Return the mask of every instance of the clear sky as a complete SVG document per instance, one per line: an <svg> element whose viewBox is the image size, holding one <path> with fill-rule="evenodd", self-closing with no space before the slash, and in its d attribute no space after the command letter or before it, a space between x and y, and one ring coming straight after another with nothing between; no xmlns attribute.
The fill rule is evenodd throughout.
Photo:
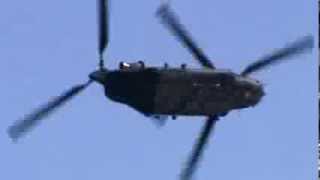
<svg viewBox="0 0 320 180"><path fill-rule="evenodd" d="M6 128L24 114L73 85L87 81L87 75L97 67L97 34L95 1L58 0L52 1L31 0L33 1L2 1L0 8L0 39L1 107L2 117L0 123L0 179L53 180L72 180L137 179L170 180L177 179L180 170L188 155L203 122L203 117L180 117L175 121L169 121L163 129L156 128L151 120L124 105L114 103L104 97L103 88L98 85L93 85L67 105L42 123L22 140L19 144L12 144L6 133ZM196 176L198 180L232 179L243 180L308 180L317 179L317 157L316 153L318 109L317 96L317 50L273 68L251 75L265 83L266 95L260 104L254 108L232 112L218 123L200 168ZM231 1L218 1L200 0L196 1L172 0L171 5L198 43L218 67L232 69L239 73L247 64L298 37L312 33L318 40L317 19L317 0L279 0L259 1L253 0ZM182 63L187 63L191 66L198 67L191 56L159 22L153 15L161 0L143 0L137 1L113 0L111 12L111 41L106 56L108 68L117 68L119 61L133 61L144 60L147 65L162 66L165 61L172 66L178 66Z"/></svg>

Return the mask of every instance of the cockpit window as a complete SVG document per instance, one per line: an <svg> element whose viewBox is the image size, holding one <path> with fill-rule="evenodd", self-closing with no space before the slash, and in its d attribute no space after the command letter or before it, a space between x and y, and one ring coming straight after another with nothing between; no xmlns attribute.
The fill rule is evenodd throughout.
<svg viewBox="0 0 320 180"><path fill-rule="evenodd" d="M236 77L236 81L239 83L248 84L253 84L258 86L259 84L260 86L260 82L256 80L243 77Z"/></svg>

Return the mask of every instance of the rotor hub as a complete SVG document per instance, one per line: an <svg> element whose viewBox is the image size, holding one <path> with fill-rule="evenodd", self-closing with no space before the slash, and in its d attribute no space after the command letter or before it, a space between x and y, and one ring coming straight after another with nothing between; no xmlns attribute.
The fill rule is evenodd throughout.
<svg viewBox="0 0 320 180"><path fill-rule="evenodd" d="M94 81L104 85L105 84L106 84L108 73L109 72L105 69L100 69L102 70L98 70L93 72L89 74L89 78Z"/></svg>

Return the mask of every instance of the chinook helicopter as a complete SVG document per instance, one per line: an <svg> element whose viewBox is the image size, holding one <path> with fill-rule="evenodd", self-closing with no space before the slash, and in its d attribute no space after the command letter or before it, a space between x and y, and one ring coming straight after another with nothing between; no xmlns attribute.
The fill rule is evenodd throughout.
<svg viewBox="0 0 320 180"><path fill-rule="evenodd" d="M103 55L108 45L109 39L109 21L108 0L98 0L98 27L99 31L98 36L99 69L89 74L89 78L88 82L73 87L59 96L54 98L50 101L22 119L17 121L8 129L8 133L11 138L16 141L51 113L58 108L85 89L94 82L96 82L104 87L106 97L113 101L127 105L148 117L153 117L160 120L164 117L170 116L174 118L181 115L188 116L207 116L203 128L191 154L181 175L181 179L186 180L191 178L198 164L203 151L208 139L220 117L227 115L227 113L233 110L251 107L257 105L265 94L263 88L263 84L257 80L250 78L249 75L294 56L304 52L313 48L313 36L305 36L270 54L250 64L240 73L235 73L230 70L216 68L213 64L192 39L190 35L180 22L177 16L167 4L162 4L157 11L156 15L161 21L191 53L195 59L203 68L189 68L184 64L179 67L170 67L166 64L162 67L148 67L141 61L131 63L123 62L119 62L119 69L107 69L104 65Z"/></svg>

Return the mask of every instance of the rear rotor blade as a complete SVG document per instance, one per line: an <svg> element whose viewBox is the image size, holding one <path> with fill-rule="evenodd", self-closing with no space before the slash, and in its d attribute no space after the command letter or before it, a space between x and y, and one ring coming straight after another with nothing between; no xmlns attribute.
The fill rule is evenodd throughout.
<svg viewBox="0 0 320 180"><path fill-rule="evenodd" d="M287 59L292 56L300 54L308 50L312 49L314 45L313 38L312 36L306 36L293 42L286 47L278 50L271 54L271 55L263 57L263 58L247 66L243 72L242 71L241 75L245 76L249 74L263 69L267 67L268 66L273 65Z"/></svg>
<svg viewBox="0 0 320 180"><path fill-rule="evenodd" d="M23 118L23 119L16 122L11 126L9 127L8 132L9 136L15 141L17 140L34 127L38 123L43 119L49 115L55 110L59 107L60 107L68 101L73 97L78 94L86 88L91 82L90 80L88 83L80 85L75 86L70 89L59 96L54 98L46 104L35 110L35 111L28 115Z"/></svg>
<svg viewBox="0 0 320 180"><path fill-rule="evenodd" d="M191 51L193 56L197 59L202 66L214 69L215 68L211 61L209 59L195 43L189 34L183 26L184 25L180 24L178 19L176 15L170 9L168 5L169 4L164 4L158 9L157 13L160 17L163 22L182 43Z"/></svg>
<svg viewBox="0 0 320 180"><path fill-rule="evenodd" d="M105 50L108 44L109 40L109 10L108 12L109 1L107 0L98 0L97 4L98 14L98 47L99 57L101 61L102 59L102 57Z"/></svg>
<svg viewBox="0 0 320 180"><path fill-rule="evenodd" d="M208 139L212 131L214 130L215 124L218 119L217 115L212 117L209 117L205 123L205 125L204 125L200 135L199 138L194 147L191 155L187 162L186 167L183 171L181 175L181 180L190 180L197 167L202 154L204 150L205 145L208 143Z"/></svg>

